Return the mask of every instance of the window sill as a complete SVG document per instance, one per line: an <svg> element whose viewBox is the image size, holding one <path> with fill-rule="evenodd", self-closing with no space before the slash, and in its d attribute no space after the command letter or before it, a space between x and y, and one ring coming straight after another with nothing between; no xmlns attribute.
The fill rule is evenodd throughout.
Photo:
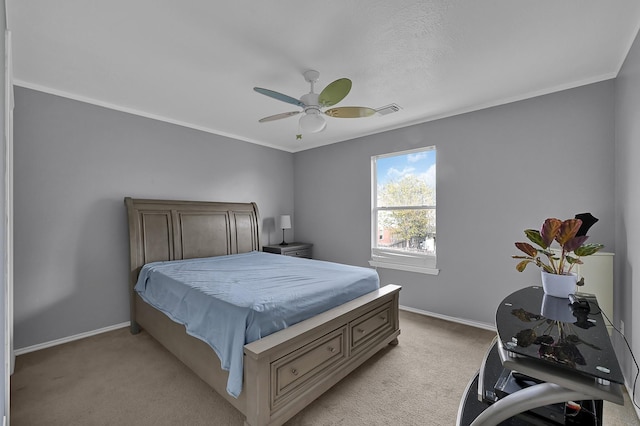
<svg viewBox="0 0 640 426"><path fill-rule="evenodd" d="M398 270L420 273L432 275L439 275L439 269L433 268L410 265L400 264L396 263L384 262L373 260L369 261L370 266L377 268L393 269Z"/></svg>

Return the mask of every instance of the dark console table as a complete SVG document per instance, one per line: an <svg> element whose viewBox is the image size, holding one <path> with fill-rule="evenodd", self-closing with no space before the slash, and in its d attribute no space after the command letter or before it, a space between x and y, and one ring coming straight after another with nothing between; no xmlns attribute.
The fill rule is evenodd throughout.
<svg viewBox="0 0 640 426"><path fill-rule="evenodd" d="M602 425L602 400L623 405L622 387L624 380L595 296L582 294L578 300L561 299L544 295L542 287L535 286L516 291L501 302L496 313L497 336L487 353L479 371L469 384L460 404L457 422L457 426L502 425Z"/></svg>

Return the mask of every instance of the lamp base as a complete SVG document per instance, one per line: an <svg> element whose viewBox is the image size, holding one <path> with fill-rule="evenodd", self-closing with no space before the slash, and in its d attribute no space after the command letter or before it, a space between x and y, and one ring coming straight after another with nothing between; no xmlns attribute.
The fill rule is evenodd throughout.
<svg viewBox="0 0 640 426"><path fill-rule="evenodd" d="M287 243L283 240L279 245L282 246L286 246L289 244Z"/></svg>

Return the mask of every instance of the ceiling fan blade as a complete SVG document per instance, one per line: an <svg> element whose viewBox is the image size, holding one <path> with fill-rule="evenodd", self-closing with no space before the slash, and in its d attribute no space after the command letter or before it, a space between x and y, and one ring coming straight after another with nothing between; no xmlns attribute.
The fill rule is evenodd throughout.
<svg viewBox="0 0 640 426"><path fill-rule="evenodd" d="M346 97L350 91L352 86L352 81L346 78L341 78L329 84L320 94L318 100L320 105L324 107L332 106L336 104Z"/></svg>
<svg viewBox="0 0 640 426"><path fill-rule="evenodd" d="M292 112L287 112L265 117L259 120L260 123L272 121L285 118L299 114L302 111L290 111Z"/></svg>
<svg viewBox="0 0 640 426"><path fill-rule="evenodd" d="M376 112L376 110L371 108L365 107L336 107L323 112L327 115L337 118L353 118L368 117L374 115Z"/></svg>
<svg viewBox="0 0 640 426"><path fill-rule="evenodd" d="M306 106L299 100L284 94L271 90L258 87L254 87L254 90L257 92L275 99L288 103L299 106L303 108Z"/></svg>

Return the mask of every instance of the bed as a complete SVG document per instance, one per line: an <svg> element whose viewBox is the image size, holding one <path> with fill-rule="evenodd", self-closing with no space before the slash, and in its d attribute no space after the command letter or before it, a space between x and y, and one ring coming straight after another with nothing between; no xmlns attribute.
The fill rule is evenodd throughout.
<svg viewBox="0 0 640 426"><path fill-rule="evenodd" d="M135 334L143 329L170 351L244 415L246 426L281 425L384 347L396 344L399 333L398 306L399 286L387 285L259 339L243 346L242 392L236 397L226 391L230 373L222 368L219 357L209 344L188 334L184 326L144 301L134 289L143 266L155 262L230 256L238 254L253 255L261 250L260 234L261 223L256 203L234 203L135 199L127 197L125 201L128 215L130 243L130 274L129 278L131 319L131 332Z"/></svg>

